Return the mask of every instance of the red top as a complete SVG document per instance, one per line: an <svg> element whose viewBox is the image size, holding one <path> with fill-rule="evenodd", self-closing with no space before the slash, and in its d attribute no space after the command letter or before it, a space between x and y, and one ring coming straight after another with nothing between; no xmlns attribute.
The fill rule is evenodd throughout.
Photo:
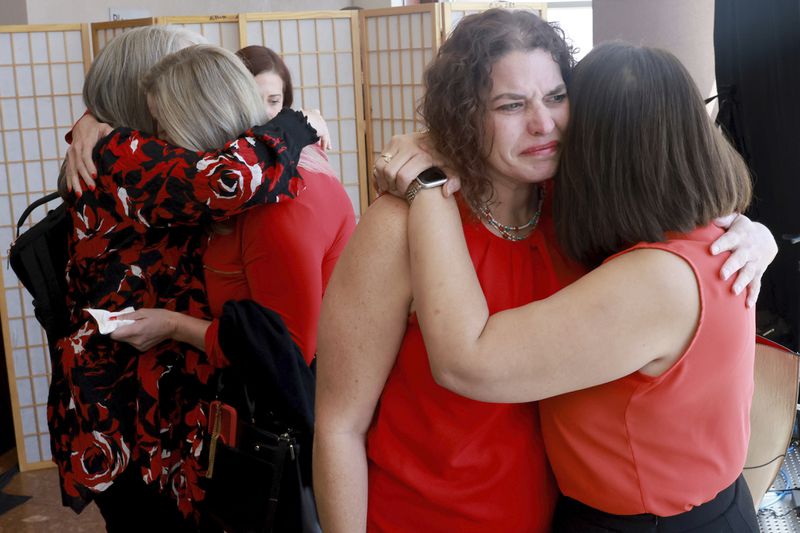
<svg viewBox="0 0 800 533"><path fill-rule="evenodd" d="M460 533L499 531L549 532L557 491L544 453L537 404L491 404L466 399L439 386L433 380L416 315L411 315L397 359L385 385L367 441L369 467L368 532L413 531ZM508 241L494 235L462 208L465 236L472 260L492 314L552 295L565 281L577 278L578 268L565 268L566 263L554 246L552 219L548 207L541 217L539 228L527 239L517 242Z"/></svg>
<svg viewBox="0 0 800 533"><path fill-rule="evenodd" d="M336 262L355 227L354 211L348 196L320 148L315 145L303 152L298 170L307 188L294 201L255 208L236 219L232 234L213 234L203 258L207 293L212 315L219 318L226 300L252 299L280 314L308 363L312 361L316 351L318 318L323 294ZM206 351L212 361L223 356L218 343L218 321L214 320L206 335ZM314 164L309 166L307 150L315 150Z"/></svg>
<svg viewBox="0 0 800 533"><path fill-rule="evenodd" d="M694 270L700 290L701 314L694 338L681 358L661 376L651 377L638 372L606 384L541 401L542 424L549 457L561 490L566 495L605 512L625 515L647 513L663 516L676 515L711 500L742 473L749 437L749 411L752 398L755 330L754 311L745 307L745 295L735 296L731 291L732 282L721 282L718 273L726 257L709 255L709 245L724 232L715 226L709 226L684 235L673 235L666 243L640 244L630 249L651 248L669 251L684 259Z"/></svg>

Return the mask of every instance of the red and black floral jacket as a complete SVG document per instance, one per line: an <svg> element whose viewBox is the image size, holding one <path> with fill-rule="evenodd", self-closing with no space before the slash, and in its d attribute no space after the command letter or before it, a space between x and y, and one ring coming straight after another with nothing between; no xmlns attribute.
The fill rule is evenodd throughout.
<svg viewBox="0 0 800 533"><path fill-rule="evenodd" d="M295 166L302 148L317 138L301 114L286 109L268 124L250 130L217 152L198 153L174 147L148 135L121 127L100 142L93 153L98 170L97 189L85 192L71 207L73 229L69 244L70 258L67 268L68 295L74 329L71 335L59 340L53 363L48 410L52 455L59 469L63 503L79 512L91 501L93 492L103 491L127 468L139 468L143 479L175 497L182 512L188 516L203 495L197 480L204 475L203 439L206 427L206 401L213 396L211 378L215 371L203 353L187 345L167 341L143 353L100 334L85 309L94 307L116 312L130 306L162 308L210 319L203 283L202 255L208 238L202 226L259 204L291 200L303 187Z"/></svg>

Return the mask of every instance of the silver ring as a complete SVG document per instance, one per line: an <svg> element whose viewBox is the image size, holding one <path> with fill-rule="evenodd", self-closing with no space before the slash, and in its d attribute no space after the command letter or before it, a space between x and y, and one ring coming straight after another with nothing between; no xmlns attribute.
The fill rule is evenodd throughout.
<svg viewBox="0 0 800 533"><path fill-rule="evenodd" d="M385 162L385 163L389 164L391 161L393 157L393 155L391 154L384 153L380 154L380 156Z"/></svg>

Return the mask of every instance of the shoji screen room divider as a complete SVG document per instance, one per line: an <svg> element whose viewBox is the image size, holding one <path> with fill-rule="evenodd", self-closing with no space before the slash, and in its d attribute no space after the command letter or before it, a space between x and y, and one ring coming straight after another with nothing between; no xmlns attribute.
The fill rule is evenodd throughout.
<svg viewBox="0 0 800 533"><path fill-rule="evenodd" d="M9 376L18 454L21 468L32 468L50 465L50 450L46 416L50 363L44 334L35 318L30 296L8 267L7 255L17 219L28 204L56 188L56 177L67 146L63 136L84 111L81 95L84 77L91 60L88 25L0 27L0 253L2 289L0 293L0 309L6 360ZM44 216L45 209L35 211L26 227Z"/></svg>
<svg viewBox="0 0 800 533"><path fill-rule="evenodd" d="M114 37L133 28L153 24L180 25L203 35L211 42L233 51L250 44L265 45L282 55L293 77L295 108L320 109L329 126L333 145L329 157L352 201L356 214L363 213L372 197L368 187L368 171L376 155L393 134L412 132L423 127L415 110L422 92L422 72L448 34L464 15L486 9L491 5L452 3L356 11L331 11L252 13L209 16L159 17L80 25L0 26L0 261L0 316L10 387L20 469L27 470L51 466L45 404L51 372L45 337L34 316L31 299L7 265L7 256L17 218L29 203L55 189L58 170L66 150L64 135L84 111L81 94L84 77L92 59ZM515 4L544 15L544 4ZM34 213L26 227L43 217L44 208Z"/></svg>

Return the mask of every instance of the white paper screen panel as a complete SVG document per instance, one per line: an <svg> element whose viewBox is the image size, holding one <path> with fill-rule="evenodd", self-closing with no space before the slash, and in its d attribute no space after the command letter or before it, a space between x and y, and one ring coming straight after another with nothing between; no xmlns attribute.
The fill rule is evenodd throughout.
<svg viewBox="0 0 800 533"><path fill-rule="evenodd" d="M218 15L220 16L200 17L162 17L158 19L158 24L166 24L180 26L202 35L207 39L209 43L220 46L234 52L242 47L240 36L239 15Z"/></svg>
<svg viewBox="0 0 800 533"><path fill-rule="evenodd" d="M358 16L352 12L313 12L305 15L297 13L248 14L246 28L247 44L266 46L281 55L290 72L293 85L293 108L319 109L329 128L333 149L328 152L330 162L343 184L350 198L357 217L367 205L365 146L363 127L363 114L360 51L358 45Z"/></svg>
<svg viewBox="0 0 800 533"><path fill-rule="evenodd" d="M84 111L81 94L89 53L89 26L54 26L0 27L0 263L5 266L17 219L28 204L56 188L59 167L66 150L64 135ZM20 469L28 469L51 465L46 413L47 396L51 371L45 336L34 316L31 298L12 271L4 267L0 271L2 283L0 302L6 363L8 367ZM39 207L30 217L26 227L42 218L47 210Z"/></svg>
<svg viewBox="0 0 800 533"><path fill-rule="evenodd" d="M422 122L416 110L423 92L422 76L426 65L432 60L438 48L440 30L439 26L438 3L429 5L362 11L363 34L362 48L367 56L365 74L368 126L368 157L370 164L393 135L421 130Z"/></svg>

